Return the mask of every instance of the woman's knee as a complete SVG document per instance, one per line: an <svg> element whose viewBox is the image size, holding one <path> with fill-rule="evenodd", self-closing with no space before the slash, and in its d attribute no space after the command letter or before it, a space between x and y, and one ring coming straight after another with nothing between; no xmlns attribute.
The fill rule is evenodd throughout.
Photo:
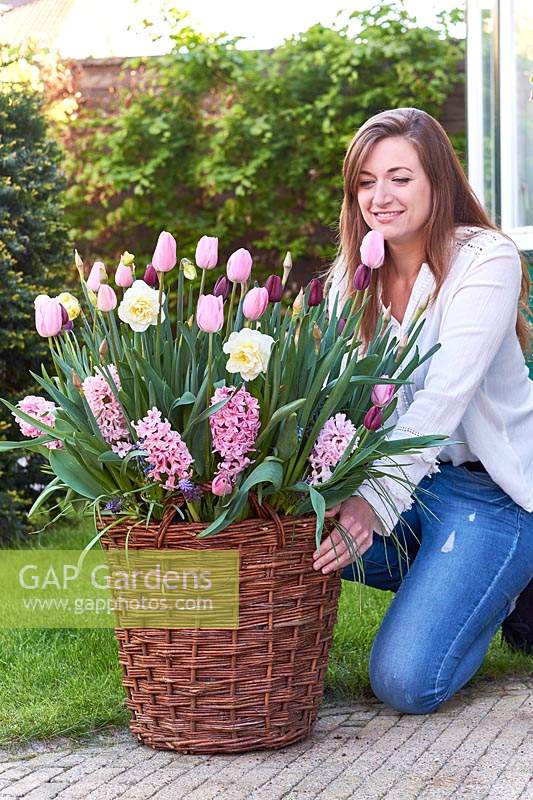
<svg viewBox="0 0 533 800"><path fill-rule="evenodd" d="M436 688L430 677L433 673L428 664L420 660L406 642L404 648L396 648L388 651L375 641L371 653L369 665L369 675L371 687L375 695L384 703L401 713L412 714L426 714L433 713L443 703L445 698L437 696Z"/></svg>

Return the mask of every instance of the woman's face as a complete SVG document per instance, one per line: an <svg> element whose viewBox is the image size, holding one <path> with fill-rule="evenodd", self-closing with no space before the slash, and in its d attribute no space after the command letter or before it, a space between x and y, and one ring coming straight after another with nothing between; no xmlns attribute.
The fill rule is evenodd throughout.
<svg viewBox="0 0 533 800"><path fill-rule="evenodd" d="M358 202L365 221L370 228L380 231L389 243L406 243L423 235L423 229L431 213L432 195L430 182L421 164L414 146L404 138L399 136L383 139L375 144L363 165L357 189Z"/></svg>

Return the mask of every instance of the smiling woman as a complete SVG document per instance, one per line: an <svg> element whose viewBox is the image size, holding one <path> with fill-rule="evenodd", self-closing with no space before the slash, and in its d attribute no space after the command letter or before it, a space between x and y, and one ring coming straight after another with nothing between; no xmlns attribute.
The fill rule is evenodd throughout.
<svg viewBox="0 0 533 800"><path fill-rule="evenodd" d="M401 387L388 439L421 435L435 429L453 441L407 458L375 460L376 476L363 482L352 497L331 510L361 558L363 571L352 568L351 550L336 529L315 554L315 569L328 573L344 566L343 577L397 592L374 643L370 659L370 681L377 696L404 713L431 713L468 681L478 669L499 625L510 615L533 576L533 382L529 379L524 355L530 351L531 333L526 313L530 284L529 273L514 244L491 223L470 187L445 132L436 120L416 108L386 111L366 121L350 145L344 163L345 192L340 221L341 249L329 276L331 308L336 296L352 295L362 238L373 228L386 240L383 267L370 271L370 300L363 311L363 350L370 341L378 315L389 303L390 323L399 341L405 340L419 305L425 306L425 320L418 344L421 352L431 351L431 357L413 373L413 386ZM533 649L533 610L522 619L521 650ZM394 510L385 496L386 489L396 499ZM400 378L399 370L391 370L390 378Z"/></svg>

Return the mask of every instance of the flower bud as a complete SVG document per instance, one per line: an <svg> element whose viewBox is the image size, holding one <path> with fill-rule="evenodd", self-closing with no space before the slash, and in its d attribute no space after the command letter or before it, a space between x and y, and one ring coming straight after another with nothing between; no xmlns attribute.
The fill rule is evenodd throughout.
<svg viewBox="0 0 533 800"><path fill-rule="evenodd" d="M314 323L312 333L315 344L315 349L318 354L322 337L322 332L320 328L317 323Z"/></svg>
<svg viewBox="0 0 533 800"><path fill-rule="evenodd" d="M344 318L340 318L338 321L337 328L337 332L339 336L342 335L343 332L346 325L347 320Z"/></svg>
<svg viewBox="0 0 533 800"><path fill-rule="evenodd" d="M96 307L97 300L97 296L95 292L94 292L89 288L87 288L87 293L88 299L92 306Z"/></svg>
<svg viewBox="0 0 533 800"><path fill-rule="evenodd" d="M372 406L366 414L364 420L364 426L369 430L374 431L378 430L381 426L383 422L383 409L373 406Z"/></svg>
<svg viewBox="0 0 533 800"><path fill-rule="evenodd" d="M197 275L196 269L194 265L190 260L186 258L182 258L180 261L180 268L183 272L184 276L187 280L192 280L196 279Z"/></svg>
<svg viewBox="0 0 533 800"><path fill-rule="evenodd" d="M400 339L395 356L395 362L398 363L403 355L407 346L408 342L408 336L404 334Z"/></svg>
<svg viewBox="0 0 533 800"><path fill-rule="evenodd" d="M395 391L395 386L391 384L378 384L373 387L371 395L371 401L373 405L382 408L386 406L391 401Z"/></svg>
<svg viewBox="0 0 533 800"><path fill-rule="evenodd" d="M152 288L157 289L159 288L159 280L157 272L152 263L149 263L146 268L143 278L143 280L146 284Z"/></svg>
<svg viewBox="0 0 533 800"><path fill-rule="evenodd" d="M224 323L223 300L221 296L217 297L213 295L200 295L197 306L196 318L198 326L201 330L207 333L214 333L220 331Z"/></svg>
<svg viewBox="0 0 533 800"><path fill-rule="evenodd" d="M84 278L84 264L76 248L74 254L75 265L78 272L81 280L85 279Z"/></svg>
<svg viewBox="0 0 533 800"><path fill-rule="evenodd" d="M82 387L82 382L79 376L73 368L71 372L71 377L72 383L75 389L79 391L81 391Z"/></svg>
<svg viewBox="0 0 533 800"><path fill-rule="evenodd" d="M310 288L308 296L308 303L309 307L314 307L320 305L323 299L323 290L321 282L318 278L313 278L310 284Z"/></svg>
<svg viewBox="0 0 533 800"><path fill-rule="evenodd" d="M107 280L107 275L104 263L100 261L95 261L91 270L87 282L87 287L95 293L98 291L101 283L105 283Z"/></svg>
<svg viewBox="0 0 533 800"><path fill-rule="evenodd" d="M229 280L235 283L244 283L250 277L253 261L250 252L244 248L240 248L229 257L227 264L227 276Z"/></svg>
<svg viewBox="0 0 533 800"><path fill-rule="evenodd" d="M157 244L152 257L152 266L159 272L169 272L176 264L176 242L173 236L168 231L162 231L159 235Z"/></svg>
<svg viewBox="0 0 533 800"><path fill-rule="evenodd" d="M268 292L269 298L269 302L275 303L276 302L280 302L283 294L283 287L281 278L275 274L271 274L267 279L265 286Z"/></svg>
<svg viewBox="0 0 533 800"><path fill-rule="evenodd" d="M109 349L108 343L106 339L103 339L99 347L99 354L101 358L105 358L107 356Z"/></svg>
<svg viewBox="0 0 533 800"><path fill-rule="evenodd" d="M218 238L216 237L202 236L197 245L195 255L196 264L203 269L212 269L217 265L218 257Z"/></svg>
<svg viewBox="0 0 533 800"><path fill-rule="evenodd" d="M254 287L246 295L243 302L243 313L247 320L255 321L259 319L265 311L268 306L269 301L269 297L267 289L260 287Z"/></svg>
<svg viewBox="0 0 533 800"><path fill-rule="evenodd" d="M286 255L283 262L283 268L284 268L282 280L282 285L285 286L286 282L291 271L293 267L293 263L292 258L290 251L287 251Z"/></svg>
<svg viewBox="0 0 533 800"><path fill-rule="evenodd" d="M122 263L126 266L133 266L133 263L135 258L134 254L130 253L126 251L122 254L121 259Z"/></svg>
<svg viewBox="0 0 533 800"><path fill-rule="evenodd" d="M391 318L391 311L392 303L390 303L383 314L383 326L387 325L390 322Z"/></svg>
<svg viewBox="0 0 533 800"><path fill-rule="evenodd" d="M354 275L353 282L353 286L354 290L358 291L362 291L369 287L370 282L371 272L370 268L363 264L360 264L357 268Z"/></svg>
<svg viewBox="0 0 533 800"><path fill-rule="evenodd" d="M38 295L35 299L34 303L35 311L35 323L38 334L43 337L48 337L55 336L60 333L63 325L63 308L56 298L51 298L46 295Z"/></svg>
<svg viewBox="0 0 533 800"><path fill-rule="evenodd" d="M232 491L232 486L230 478L226 475L222 474L218 474L213 480L211 486L211 491L213 495L222 497L231 493Z"/></svg>
<svg viewBox="0 0 533 800"><path fill-rule="evenodd" d="M303 311L304 305L304 292L301 288L298 294L293 303L292 309L292 313L293 317L297 317L301 315Z"/></svg>
<svg viewBox="0 0 533 800"><path fill-rule="evenodd" d="M102 284L98 290L97 299L97 309L103 312L109 312L115 308L117 304L117 297L112 287L107 284Z"/></svg>
<svg viewBox="0 0 533 800"><path fill-rule="evenodd" d="M363 238L360 249L361 259L364 264L371 269L379 268L383 264L385 255L384 250L384 239L383 234L375 230L371 230Z"/></svg>
<svg viewBox="0 0 533 800"><path fill-rule="evenodd" d="M230 293L230 288L231 284L226 275L219 277L215 284L213 291L214 296L218 297L221 296L225 301Z"/></svg>
<svg viewBox="0 0 533 800"><path fill-rule="evenodd" d="M115 273L115 284L122 288L129 288L133 283L133 271L131 266L125 264L122 260L119 264Z"/></svg>

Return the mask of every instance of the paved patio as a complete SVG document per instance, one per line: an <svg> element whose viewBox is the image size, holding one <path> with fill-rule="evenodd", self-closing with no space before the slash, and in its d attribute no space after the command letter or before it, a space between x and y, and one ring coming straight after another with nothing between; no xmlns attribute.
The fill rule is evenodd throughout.
<svg viewBox="0 0 533 800"><path fill-rule="evenodd" d="M533 678L482 681L465 689L435 714L423 716L400 715L376 700L348 705L324 702L313 737L283 750L233 756L196 756L157 752L138 744L125 729L111 729L93 736L86 744L63 738L0 750L0 798L32 800L175 800L182 798L193 800L339 800L352 797L358 800L439 800L461 798L465 800L533 800Z"/></svg>

